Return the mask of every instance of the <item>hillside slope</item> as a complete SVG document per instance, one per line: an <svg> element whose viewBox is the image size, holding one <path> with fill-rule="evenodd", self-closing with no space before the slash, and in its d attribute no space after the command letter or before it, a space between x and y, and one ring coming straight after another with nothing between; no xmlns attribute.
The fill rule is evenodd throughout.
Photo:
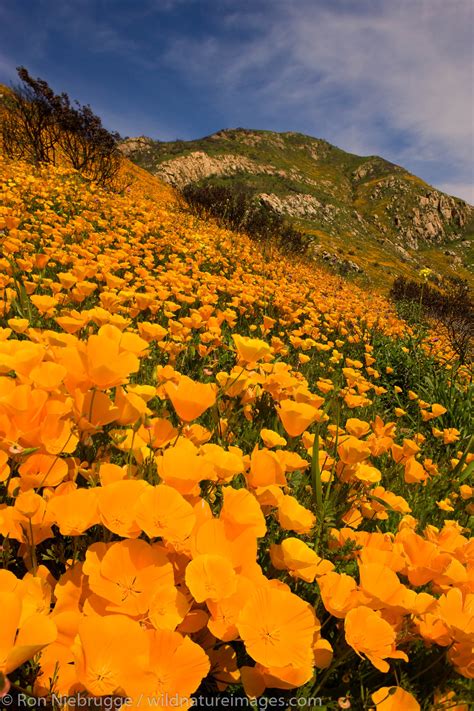
<svg viewBox="0 0 474 711"><path fill-rule="evenodd" d="M173 190L136 166L123 168L135 180L118 192L103 189L67 167L7 161L0 159L0 698L19 709L24 688L36 706L52 707L61 696L69 705L141 709L150 706L186 707L219 694L238 697L280 699L278 706L312 706L310 699L322 698L327 709L339 708L342 694L357 709L391 698L395 708L428 710L467 703L472 667L472 542L467 538L474 494L468 478L473 468L470 369L458 362L442 332L433 337L421 322L415 328L400 319L389 300L304 262L189 214Z"/></svg>
<svg viewBox="0 0 474 711"><path fill-rule="evenodd" d="M121 151L137 164L174 186L181 188L190 183L246 184L262 200L278 211L291 217L304 232L314 237L312 254L339 268L365 275L372 282L383 285L397 274L412 276L422 267L427 267L438 273L469 279L473 260L474 208L461 200L442 193L400 167L377 156L361 157L343 151L325 141L300 134L240 129L230 129L193 141L158 142L145 137L124 140Z"/></svg>

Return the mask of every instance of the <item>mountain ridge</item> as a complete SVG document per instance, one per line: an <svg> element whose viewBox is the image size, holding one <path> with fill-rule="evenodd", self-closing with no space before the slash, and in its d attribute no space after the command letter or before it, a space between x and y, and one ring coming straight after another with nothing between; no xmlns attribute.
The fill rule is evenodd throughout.
<svg viewBox="0 0 474 711"><path fill-rule="evenodd" d="M277 132L239 128L221 130L197 140L163 142L144 137L123 139L121 151L134 162L179 190L191 183L202 185L244 183L262 201L293 220L300 229L312 237L312 255L337 267L351 262L353 272L366 275L371 282L379 282L398 274L412 275L421 268L430 268L436 273L471 280L474 208L460 198L447 195L401 167L379 156L359 156L346 152L324 140L295 132Z"/></svg>

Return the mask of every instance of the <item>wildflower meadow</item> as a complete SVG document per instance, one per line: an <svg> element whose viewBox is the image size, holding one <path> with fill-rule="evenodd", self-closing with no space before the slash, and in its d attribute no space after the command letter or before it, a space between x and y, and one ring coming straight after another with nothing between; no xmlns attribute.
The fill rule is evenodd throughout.
<svg viewBox="0 0 474 711"><path fill-rule="evenodd" d="M258 707L271 697L283 708L318 697L326 709L351 708L381 711L468 710L474 667L474 545L468 534L473 517L472 370L458 360L446 334L421 321L404 321L384 295L366 291L295 256L285 256L270 242L262 244L191 214L170 188L125 162L122 188L106 190L65 166L40 167L0 157L0 706L27 698L30 706L71 709L81 700L113 700L114 708L143 709L153 705L189 707L199 698L246 699Z"/></svg>

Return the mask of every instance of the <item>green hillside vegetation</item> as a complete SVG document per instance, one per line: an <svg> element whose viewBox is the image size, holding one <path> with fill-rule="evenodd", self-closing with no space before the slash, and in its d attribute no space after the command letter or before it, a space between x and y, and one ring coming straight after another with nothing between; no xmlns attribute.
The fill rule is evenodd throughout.
<svg viewBox="0 0 474 711"><path fill-rule="evenodd" d="M368 285L386 289L397 274L413 278L421 268L430 268L437 274L471 280L473 259L474 209L460 199L447 196L395 164L376 156L363 157L348 153L325 141L294 132L280 133L242 129L230 129L193 141L158 142L147 138L125 139L121 148L134 162L178 188L190 184L231 186L236 183L250 188L258 198L292 219L298 228L312 238L311 256Z"/></svg>

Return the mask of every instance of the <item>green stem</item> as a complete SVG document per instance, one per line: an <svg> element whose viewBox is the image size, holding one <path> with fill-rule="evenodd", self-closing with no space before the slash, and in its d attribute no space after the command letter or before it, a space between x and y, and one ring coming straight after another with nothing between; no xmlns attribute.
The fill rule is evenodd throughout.
<svg viewBox="0 0 474 711"><path fill-rule="evenodd" d="M314 501L318 513L321 514L323 505L322 486L321 475L319 461L319 441L320 427L318 423L315 431L312 454L311 471L311 477Z"/></svg>
<svg viewBox="0 0 474 711"><path fill-rule="evenodd" d="M33 572L33 574L36 578L37 572L37 566L38 568L37 561L36 552L34 540L34 536L32 522L31 517L29 520L29 527L31 539L30 546L30 556Z"/></svg>

